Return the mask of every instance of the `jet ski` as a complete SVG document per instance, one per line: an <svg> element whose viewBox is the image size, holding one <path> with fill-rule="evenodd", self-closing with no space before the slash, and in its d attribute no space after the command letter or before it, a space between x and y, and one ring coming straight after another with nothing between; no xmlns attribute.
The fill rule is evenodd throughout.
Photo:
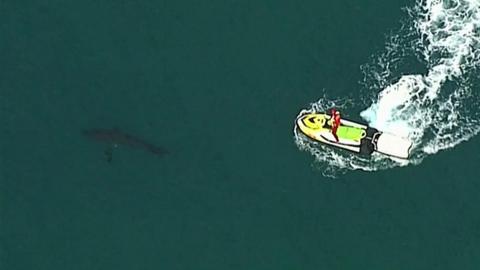
<svg viewBox="0 0 480 270"><path fill-rule="evenodd" d="M338 143L332 133L332 118L329 114L323 113L306 113L298 117L296 121L296 126L301 132L312 140L360 154L365 155L371 155L374 151L389 156L402 159L408 159L412 145L412 142L407 139L377 130L377 129L345 119L341 119L340 125L337 130Z"/></svg>

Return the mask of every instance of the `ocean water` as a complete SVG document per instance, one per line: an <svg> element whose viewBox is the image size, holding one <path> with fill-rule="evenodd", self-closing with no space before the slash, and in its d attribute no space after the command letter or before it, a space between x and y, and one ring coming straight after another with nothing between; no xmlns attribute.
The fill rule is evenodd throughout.
<svg viewBox="0 0 480 270"><path fill-rule="evenodd" d="M393 269L478 269L480 265L480 184L477 169L480 159L479 121L480 3L474 0L414 1L346 1L133 1L4 1L0 3L0 202L0 269ZM347 117L410 138L415 144L412 160L401 162L378 156L368 159L312 144L294 131L294 119L303 110L322 110L329 106L338 106Z"/></svg>
<svg viewBox="0 0 480 270"><path fill-rule="evenodd" d="M335 177L337 171L358 170L374 171L399 166L418 165L427 157L440 151L452 148L465 141L469 140L480 132L480 96L477 92L480 58L480 2L474 0L448 1L426 0L405 8L406 16L398 30L388 33L383 52L372 55L373 61L361 66L364 73L362 98L352 97L335 100L331 100L324 96L299 113L325 111L332 107L344 107L350 110L369 104L359 115L375 128L409 139L413 144L409 160L396 160L376 153L373 157L352 156L348 153L339 154L335 150L310 141L295 128L295 140L299 147L312 153L320 163L325 163L328 167L330 176Z"/></svg>

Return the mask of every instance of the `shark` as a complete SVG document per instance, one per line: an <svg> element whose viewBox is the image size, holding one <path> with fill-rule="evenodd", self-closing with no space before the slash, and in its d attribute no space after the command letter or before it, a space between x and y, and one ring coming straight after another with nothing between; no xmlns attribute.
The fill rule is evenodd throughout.
<svg viewBox="0 0 480 270"><path fill-rule="evenodd" d="M109 146L105 152L106 157L108 162L112 161L113 148L123 145L133 148L142 150L152 154L159 157L163 157L165 155L169 153L165 148L155 145L140 138L122 131L117 128L106 129L104 128L92 128L82 130L82 134L89 139L93 140L98 142L105 143Z"/></svg>

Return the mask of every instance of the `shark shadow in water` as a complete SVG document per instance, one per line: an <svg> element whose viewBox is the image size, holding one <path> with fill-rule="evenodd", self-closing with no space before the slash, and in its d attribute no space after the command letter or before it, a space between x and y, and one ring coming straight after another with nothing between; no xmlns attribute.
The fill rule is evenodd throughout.
<svg viewBox="0 0 480 270"><path fill-rule="evenodd" d="M95 128L91 129L82 130L82 134L86 137L94 141L105 143L109 146L104 152L108 162L111 162L113 153L113 149L120 145L124 145L128 146L132 148L140 149L157 156L161 157L169 153L167 150L163 148L150 143L138 137L131 135L120 130L116 128L110 129L100 129Z"/></svg>

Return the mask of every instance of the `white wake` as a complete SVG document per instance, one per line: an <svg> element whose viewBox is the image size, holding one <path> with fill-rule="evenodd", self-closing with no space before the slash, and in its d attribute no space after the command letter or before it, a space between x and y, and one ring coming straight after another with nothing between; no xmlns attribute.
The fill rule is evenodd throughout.
<svg viewBox="0 0 480 270"><path fill-rule="evenodd" d="M373 63L361 67L365 74L364 87L370 91L371 100L367 100L369 106L361 112L360 116L367 121L370 126L411 139L414 143L413 154L411 160L402 162L378 155L371 158L350 155L312 142L295 130L295 141L300 148L314 154L319 166L326 164L325 171L341 169L360 169L369 171L413 164L418 164L427 156L452 147L471 138L480 132L479 95L471 89L478 76L477 69L480 63L480 0L419 0L414 8L408 9L411 24L406 23L398 33L391 36L384 52L375 58ZM330 107L336 106L347 112L349 106L324 98L302 111L323 111ZM408 71L406 61L413 62L408 58L415 57L418 66L426 71L414 75Z"/></svg>

